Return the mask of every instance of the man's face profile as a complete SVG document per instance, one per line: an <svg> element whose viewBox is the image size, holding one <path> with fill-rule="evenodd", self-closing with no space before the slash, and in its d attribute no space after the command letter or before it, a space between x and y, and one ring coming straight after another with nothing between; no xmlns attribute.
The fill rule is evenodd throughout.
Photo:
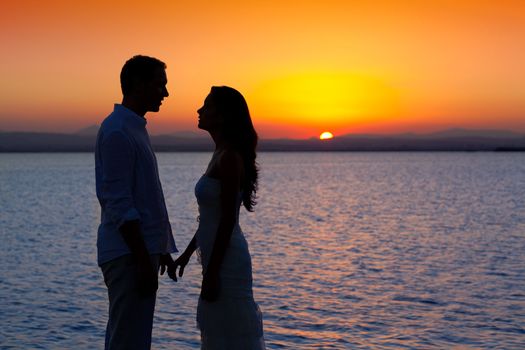
<svg viewBox="0 0 525 350"><path fill-rule="evenodd" d="M165 69L159 68L154 73L151 79L143 84L143 92L144 104L147 110L151 112L158 112L163 99L169 96L169 94L166 87L167 83L167 79Z"/></svg>

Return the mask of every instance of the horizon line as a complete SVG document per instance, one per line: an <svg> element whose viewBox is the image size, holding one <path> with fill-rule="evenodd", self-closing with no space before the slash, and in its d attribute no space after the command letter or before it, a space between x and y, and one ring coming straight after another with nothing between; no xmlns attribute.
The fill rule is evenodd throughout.
<svg viewBox="0 0 525 350"><path fill-rule="evenodd" d="M484 133L505 133L515 135L525 136L525 131L516 131L511 129L481 128L455 127L450 127L448 128L438 129L435 131L420 132L416 131L403 131L386 133L384 132L370 132L356 133L334 134L334 139L342 137L361 136L380 136L384 137L393 136L429 136L442 133L449 132ZM65 131L57 132L59 131L32 131L6 130L0 129L0 133L13 133L26 134L30 133L37 134L53 134L60 135L83 136L96 136L96 132L90 133L87 130L96 128L100 125L92 125L78 130L69 132ZM205 131L189 130L172 131L163 133L151 133L150 136L159 136L182 137L181 135L186 134L194 135L187 137L192 139L197 138L205 138ZM303 140L318 139L320 135L314 135L301 138L291 137L260 137L259 140Z"/></svg>

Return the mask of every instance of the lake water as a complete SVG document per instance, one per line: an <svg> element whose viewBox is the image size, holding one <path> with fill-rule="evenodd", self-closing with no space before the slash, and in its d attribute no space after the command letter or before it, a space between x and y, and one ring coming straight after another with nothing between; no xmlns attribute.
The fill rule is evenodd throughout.
<svg viewBox="0 0 525 350"><path fill-rule="evenodd" d="M262 153L259 157L261 169L259 200L255 213L241 212L241 224L249 242L254 266L254 294L264 314L265 338L270 349L525 349L525 153ZM106 290L96 262L95 243L99 212L94 190L94 162L92 154L0 154L0 349L102 349L107 312ZM182 281L175 283L165 278L161 279L154 328L154 349L199 349L199 333L194 322L200 283L200 267L193 257ZM160 153L158 157L167 204L179 249L184 249L197 227L197 209L192 189L211 155L203 153Z"/></svg>

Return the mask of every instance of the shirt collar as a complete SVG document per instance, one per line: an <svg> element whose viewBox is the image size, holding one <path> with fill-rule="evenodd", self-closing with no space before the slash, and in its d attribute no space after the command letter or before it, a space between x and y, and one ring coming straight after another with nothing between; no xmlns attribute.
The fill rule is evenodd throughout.
<svg viewBox="0 0 525 350"><path fill-rule="evenodd" d="M114 112L121 114L128 117L134 122L135 122L140 125L145 126L146 126L147 122L146 118L142 116L139 115L130 109L121 104L114 103Z"/></svg>

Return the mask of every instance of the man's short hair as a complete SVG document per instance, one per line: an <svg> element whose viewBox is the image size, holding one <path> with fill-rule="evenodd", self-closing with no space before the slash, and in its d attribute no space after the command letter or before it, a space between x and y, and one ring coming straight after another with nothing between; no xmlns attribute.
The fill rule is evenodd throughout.
<svg viewBox="0 0 525 350"><path fill-rule="evenodd" d="M156 70L160 69L166 69L166 64L156 58L142 55L135 55L125 63L121 71L120 78L121 88L123 95L128 95L132 93L135 85L138 82L147 82L151 80Z"/></svg>

